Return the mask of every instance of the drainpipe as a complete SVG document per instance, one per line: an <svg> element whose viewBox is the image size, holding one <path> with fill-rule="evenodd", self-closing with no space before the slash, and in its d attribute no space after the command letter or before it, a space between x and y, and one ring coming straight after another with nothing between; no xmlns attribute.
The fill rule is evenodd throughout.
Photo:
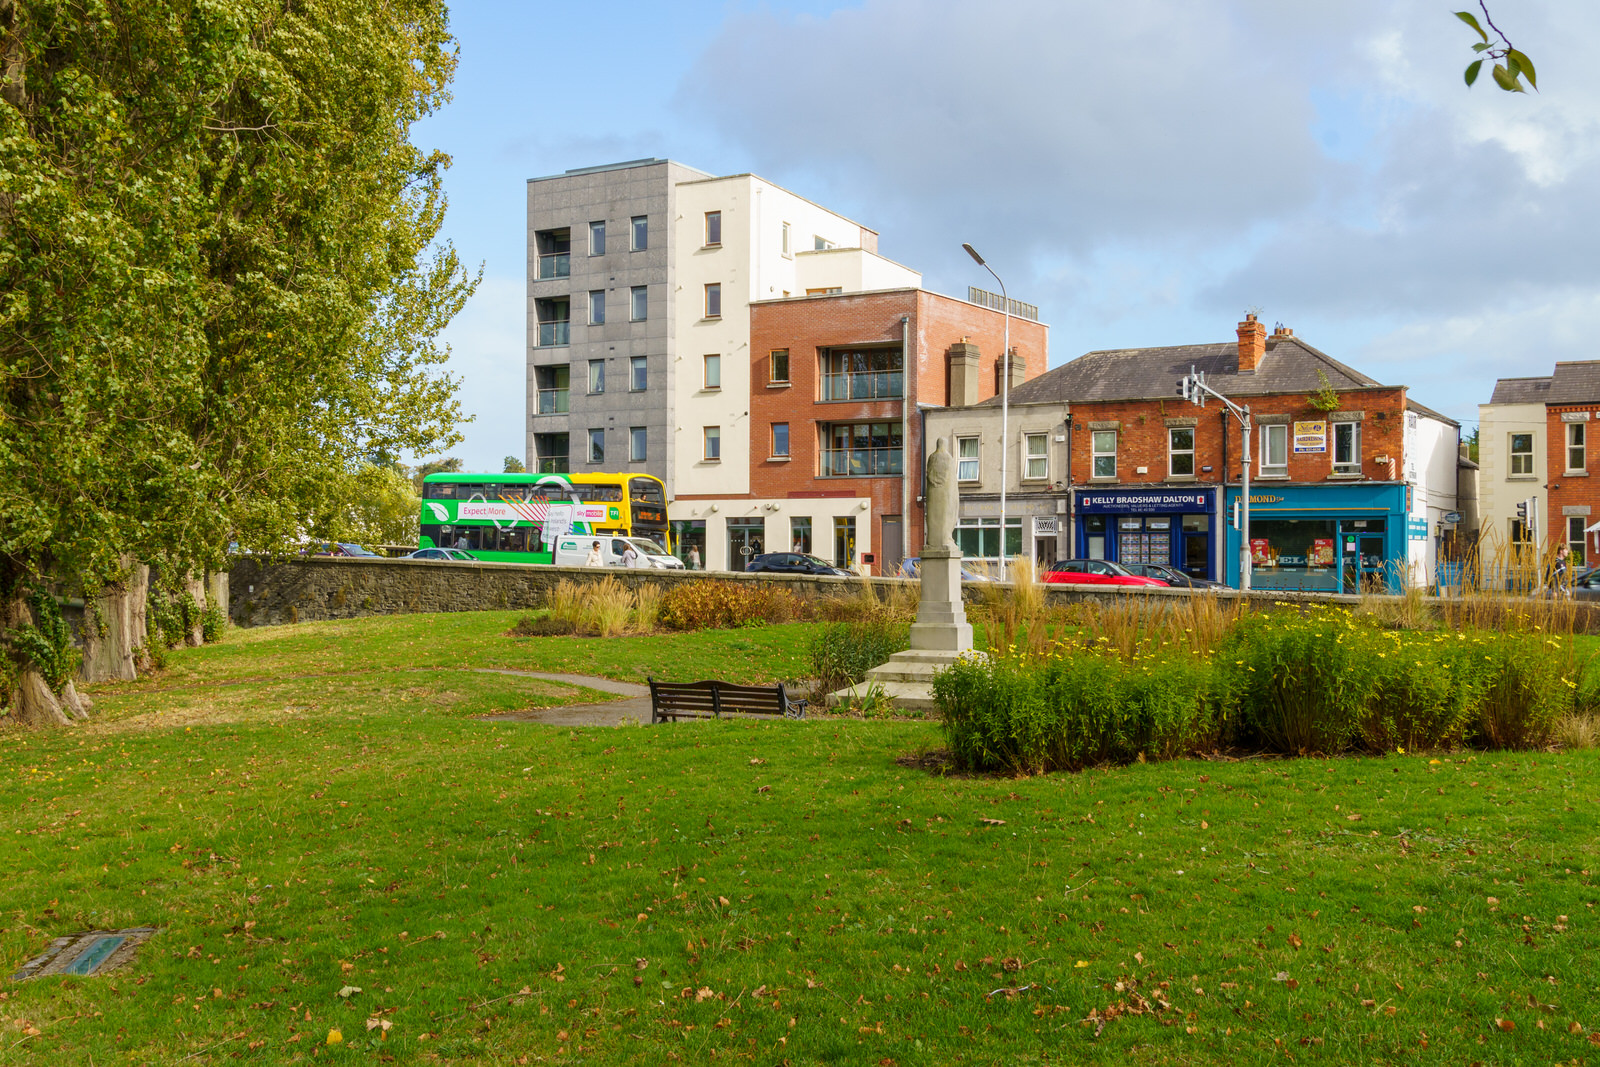
<svg viewBox="0 0 1600 1067"><path fill-rule="evenodd" d="M1075 520L1075 495L1073 491L1072 466L1074 427L1073 414L1069 411L1065 416L1067 447L1065 474L1068 508L1066 513L1067 533L1071 547L1067 559L1077 558L1077 547ZM1058 530L1058 553L1060 546L1060 535Z"/></svg>
<svg viewBox="0 0 1600 1067"><path fill-rule="evenodd" d="M1222 431L1222 460L1220 472L1220 488L1218 504L1218 525L1220 536L1214 540L1214 561L1219 581L1226 582L1226 564L1228 559L1226 545L1230 513L1226 506L1226 493L1229 467L1228 456L1229 413L1225 410L1219 413Z"/></svg>
<svg viewBox="0 0 1600 1067"><path fill-rule="evenodd" d="M910 465L908 461L911 453L909 430L908 406L910 402L911 364L909 349L909 316L901 315L902 337L902 393L901 416L902 458L901 529L902 542L901 551L903 560L910 552Z"/></svg>

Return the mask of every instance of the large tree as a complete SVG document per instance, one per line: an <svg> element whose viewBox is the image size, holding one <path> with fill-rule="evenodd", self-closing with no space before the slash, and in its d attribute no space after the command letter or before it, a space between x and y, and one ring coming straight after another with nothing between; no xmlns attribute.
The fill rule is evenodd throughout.
<svg viewBox="0 0 1600 1067"><path fill-rule="evenodd" d="M0 490L0 635L19 681L12 712L25 720L61 720L61 712L40 693L38 656L30 656L33 591L50 579L98 591L144 561L186 573L219 562L229 541L270 548L339 509L338 493L373 452L433 452L454 443L458 411L437 335L473 289L450 248L435 241L444 206L440 180L448 159L412 145L411 126L444 101L455 58L443 3L431 0L0 0Z"/></svg>

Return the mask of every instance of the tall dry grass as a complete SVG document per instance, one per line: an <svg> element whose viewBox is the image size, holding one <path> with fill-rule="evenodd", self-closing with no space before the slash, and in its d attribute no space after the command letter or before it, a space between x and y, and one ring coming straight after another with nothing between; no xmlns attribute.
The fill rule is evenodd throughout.
<svg viewBox="0 0 1600 1067"><path fill-rule="evenodd" d="M1087 600L1072 606L1068 618L1078 629L1080 643L1107 646L1125 659L1162 650L1208 655L1246 614L1255 609L1248 599L1196 593L1182 597L1133 595L1119 598L1108 604Z"/></svg>
<svg viewBox="0 0 1600 1067"><path fill-rule="evenodd" d="M610 637L630 632L649 633L656 628L663 593L658 587L645 584L633 590L615 577L608 576L597 582L580 584L565 578L558 582L548 596L546 605L551 617L571 624L575 632Z"/></svg>

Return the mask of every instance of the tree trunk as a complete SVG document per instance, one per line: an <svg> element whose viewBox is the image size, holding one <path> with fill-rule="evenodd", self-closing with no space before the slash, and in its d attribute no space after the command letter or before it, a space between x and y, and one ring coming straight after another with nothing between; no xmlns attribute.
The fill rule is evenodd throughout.
<svg viewBox="0 0 1600 1067"><path fill-rule="evenodd" d="M186 636L186 644L191 647L197 647L204 643L203 613L206 605L206 590L203 576L189 575L183 582L184 593L194 602L195 607L192 624Z"/></svg>
<svg viewBox="0 0 1600 1067"><path fill-rule="evenodd" d="M134 600L143 600L143 585L147 578L148 568L134 563L130 556L123 559L124 579L106 585L99 596L85 606L84 623L84 653L78 677L87 683L136 679L135 651L142 642L142 635L135 633Z"/></svg>
<svg viewBox="0 0 1600 1067"><path fill-rule="evenodd" d="M90 718L89 712L93 702L89 698L78 693L73 682L69 680L59 699L63 711L69 718L84 721Z"/></svg>
<svg viewBox="0 0 1600 1067"><path fill-rule="evenodd" d="M43 675L25 661L19 663L16 681L10 697L10 714L14 721L26 726L67 725L68 721L60 700L50 689ZM19 594L14 594L4 602L4 611L0 613L0 631L8 631L34 622L25 597Z"/></svg>
<svg viewBox="0 0 1600 1067"><path fill-rule="evenodd" d="M148 607L148 597L150 585L150 566L140 563L132 568L128 591L130 627L128 638L136 670L149 671L152 666L149 654Z"/></svg>
<svg viewBox="0 0 1600 1067"><path fill-rule="evenodd" d="M210 600L216 604L225 620L229 617L231 610L231 600L230 575L228 571L208 572L207 581L207 590Z"/></svg>

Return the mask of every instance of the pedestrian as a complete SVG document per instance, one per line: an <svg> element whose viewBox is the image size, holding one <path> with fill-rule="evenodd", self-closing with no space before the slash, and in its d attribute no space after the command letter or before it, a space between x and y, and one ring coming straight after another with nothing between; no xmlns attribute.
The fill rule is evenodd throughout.
<svg viewBox="0 0 1600 1067"><path fill-rule="evenodd" d="M805 548L802 539L796 536L791 551L796 554L805 554Z"/></svg>
<svg viewBox="0 0 1600 1067"><path fill-rule="evenodd" d="M454 547L461 550L466 550L468 547L468 540L463 532L459 534L455 543Z"/></svg>
<svg viewBox="0 0 1600 1067"><path fill-rule="evenodd" d="M594 541L584 564L587 567L604 567L604 560L601 551L601 541Z"/></svg>
<svg viewBox="0 0 1600 1067"><path fill-rule="evenodd" d="M626 568L632 569L637 568L641 557L634 545L630 542L625 542L625 547L622 556L622 565Z"/></svg>
<svg viewBox="0 0 1600 1067"><path fill-rule="evenodd" d="M699 570L701 567L701 561L699 552L697 546L691 546L688 558L688 569L693 570Z"/></svg>
<svg viewBox="0 0 1600 1067"><path fill-rule="evenodd" d="M1569 598L1571 594L1571 587L1568 579L1569 575L1569 562L1570 550L1567 545L1562 545L1556 555L1553 573L1554 595L1563 598Z"/></svg>

